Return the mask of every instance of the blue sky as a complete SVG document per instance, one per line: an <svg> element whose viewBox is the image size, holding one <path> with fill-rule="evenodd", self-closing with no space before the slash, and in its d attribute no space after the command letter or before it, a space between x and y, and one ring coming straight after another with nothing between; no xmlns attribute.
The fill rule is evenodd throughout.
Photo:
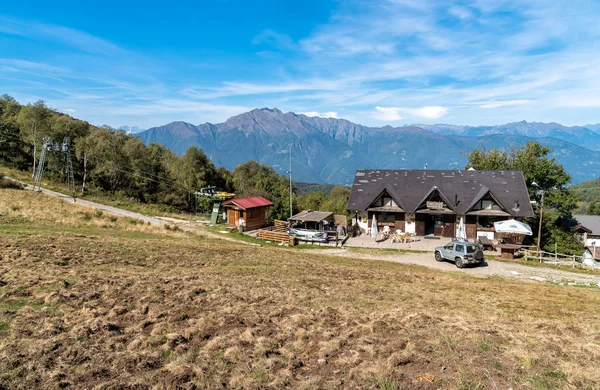
<svg viewBox="0 0 600 390"><path fill-rule="evenodd" d="M344 118L366 125L398 125L415 123L496 124L522 120L573 124L600 123L600 1L526 0L521 1L487 0L464 1L404 0L357 1L255 1L243 0L155 2L151 1L5 1L0 9L0 92L11 95L24 104L42 98L52 107L95 124L126 125L148 128L180 119L191 123L220 122L231 116L256 107L277 107L281 110Z"/></svg>

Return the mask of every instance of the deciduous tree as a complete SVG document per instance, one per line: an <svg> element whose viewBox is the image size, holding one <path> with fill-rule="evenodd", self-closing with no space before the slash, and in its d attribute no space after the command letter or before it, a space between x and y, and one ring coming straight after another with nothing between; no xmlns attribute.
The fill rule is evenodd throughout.
<svg viewBox="0 0 600 390"><path fill-rule="evenodd" d="M550 218L550 213L544 225L543 232L552 236L542 235L542 246L557 243L565 250L571 250L579 245L575 242L571 242L576 238L567 230L569 225L564 223L571 215L572 211L577 207L578 196L566 185L571 181L571 177L565 169L553 158L549 157L551 149L536 142L531 141L521 147L507 151L495 149L488 150L484 148L475 149L468 154L466 169L471 168L479 170L509 170L522 171L531 197L541 202L540 192L544 190L544 219L546 219L546 209L554 209L557 216L556 220ZM539 216L527 220L533 228L537 231ZM547 223L554 223L554 227L550 229ZM531 186L534 181L539 187Z"/></svg>
<svg viewBox="0 0 600 390"><path fill-rule="evenodd" d="M21 108L18 117L18 122L23 140L32 145L33 149L33 161L32 178L35 174L37 158L37 153L40 146L42 138L49 132L50 125L50 121L52 113L47 107L43 100L38 100L37 102L30 104Z"/></svg>

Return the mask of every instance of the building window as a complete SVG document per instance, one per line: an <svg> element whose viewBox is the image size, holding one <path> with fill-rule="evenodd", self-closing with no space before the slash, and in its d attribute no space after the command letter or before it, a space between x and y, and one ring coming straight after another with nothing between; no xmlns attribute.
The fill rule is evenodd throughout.
<svg viewBox="0 0 600 390"><path fill-rule="evenodd" d="M395 214L393 213L385 213L385 212L380 214L379 218L375 217L378 219L378 222L385 223L394 223L395 221Z"/></svg>
<svg viewBox="0 0 600 390"><path fill-rule="evenodd" d="M435 226L439 227L443 227L444 225L443 216L441 215L436 215L435 218Z"/></svg>
<svg viewBox="0 0 600 390"><path fill-rule="evenodd" d="M507 219L504 217L484 216L478 216L477 221L477 226L483 228L493 228L493 223L499 221Z"/></svg>

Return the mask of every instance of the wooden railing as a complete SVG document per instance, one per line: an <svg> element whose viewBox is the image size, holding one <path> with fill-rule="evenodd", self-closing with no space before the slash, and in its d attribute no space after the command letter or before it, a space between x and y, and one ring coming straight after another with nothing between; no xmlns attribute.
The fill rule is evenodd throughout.
<svg viewBox="0 0 600 390"><path fill-rule="evenodd" d="M571 266L573 269L577 266L582 266L587 267L583 262L584 258L582 256L562 254L561 253L541 251L539 253L534 249L522 249L525 259L537 260L546 264L559 265L564 265Z"/></svg>
<svg viewBox="0 0 600 390"><path fill-rule="evenodd" d="M271 229L274 231L283 232L287 232L288 230L288 222L279 220L275 220L274 223L274 227Z"/></svg>
<svg viewBox="0 0 600 390"><path fill-rule="evenodd" d="M289 234L286 232L274 231L276 230L261 229L258 233L258 238L262 240L280 242L289 242L290 238Z"/></svg>

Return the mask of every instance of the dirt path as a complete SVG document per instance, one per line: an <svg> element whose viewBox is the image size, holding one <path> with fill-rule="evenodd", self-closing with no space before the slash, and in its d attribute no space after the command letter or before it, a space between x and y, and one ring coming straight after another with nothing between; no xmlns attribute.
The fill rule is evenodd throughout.
<svg viewBox="0 0 600 390"><path fill-rule="evenodd" d="M389 254L378 254L356 253L349 249L333 249L317 251L321 254L360 259L380 260L391 261L406 264L414 264L445 271L460 272L466 273L474 276L485 277L496 275L504 277L512 277L528 281L549 282L566 285L592 286L600 289L600 275L583 274L555 269L539 267L530 267L524 265L493 260L489 260L482 266L471 268L457 269L454 263L448 261L438 262L435 261L432 254L427 253L421 254L401 254L395 255ZM310 251L314 254L314 249Z"/></svg>
<svg viewBox="0 0 600 390"><path fill-rule="evenodd" d="M126 217L138 220L155 225L170 225L175 224L185 231L192 231L206 237L236 242L236 243L249 244L244 242L210 232L198 225L189 221L165 217L151 217L139 213L126 210L78 198L75 201L73 197L68 195L47 189L41 188L43 194L57 198L103 211L114 215ZM33 186L26 183L11 179L24 185L26 190L33 190Z"/></svg>

